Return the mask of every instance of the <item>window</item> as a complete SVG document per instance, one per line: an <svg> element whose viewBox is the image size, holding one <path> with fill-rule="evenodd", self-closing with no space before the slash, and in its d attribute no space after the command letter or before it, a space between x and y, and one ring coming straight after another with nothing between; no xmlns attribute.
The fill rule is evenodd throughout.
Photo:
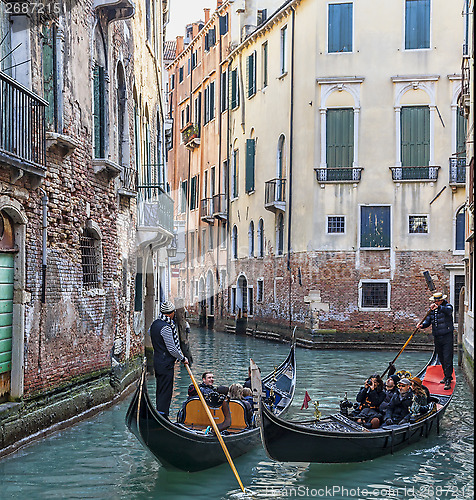
<svg viewBox="0 0 476 500"><path fill-rule="evenodd" d="M428 233L428 219L426 215L409 215L409 234L417 234Z"/></svg>
<svg viewBox="0 0 476 500"><path fill-rule="evenodd" d="M247 82L247 96L250 97L254 96L256 93L256 51L253 51L247 58L246 66Z"/></svg>
<svg viewBox="0 0 476 500"><path fill-rule="evenodd" d="M152 38L152 23L151 4L151 0L147 0L145 1L146 21L146 38L149 42Z"/></svg>
<svg viewBox="0 0 476 500"><path fill-rule="evenodd" d="M206 244L206 229L202 229L201 244L201 262L202 264L204 263Z"/></svg>
<svg viewBox="0 0 476 500"><path fill-rule="evenodd" d="M220 16L219 17L219 28L220 34L221 36L225 35L228 31L228 13L224 14L226 15Z"/></svg>
<svg viewBox="0 0 476 500"><path fill-rule="evenodd" d="M257 282L257 292L256 301L259 303L263 302L264 292L264 281L263 279L259 279Z"/></svg>
<svg viewBox="0 0 476 500"><path fill-rule="evenodd" d="M267 17L267 9L262 9L257 11L257 26L259 26L266 21Z"/></svg>
<svg viewBox="0 0 476 500"><path fill-rule="evenodd" d="M184 76L184 68L182 65L179 69L179 83L183 82Z"/></svg>
<svg viewBox="0 0 476 500"><path fill-rule="evenodd" d="M466 159L466 145L467 125L467 121L464 117L464 111L462 107L457 107L456 114L456 153L458 157Z"/></svg>
<svg viewBox="0 0 476 500"><path fill-rule="evenodd" d="M228 84L228 76L226 72L221 73L221 99L220 97L221 105L221 112L222 112L226 111L227 107L227 103L228 89L227 82Z"/></svg>
<svg viewBox="0 0 476 500"><path fill-rule="evenodd" d="M265 42L262 46L262 66L263 88L268 86L268 42Z"/></svg>
<svg viewBox="0 0 476 500"><path fill-rule="evenodd" d="M284 247L284 218L282 213L279 213L277 220L276 233L276 251L277 255L283 255Z"/></svg>
<svg viewBox="0 0 476 500"><path fill-rule="evenodd" d="M216 32L215 28L211 28L205 36L204 44L204 48L205 52L209 52L210 48L214 46L216 42Z"/></svg>
<svg viewBox="0 0 476 500"><path fill-rule="evenodd" d="M281 30L281 34L280 41L281 43L280 48L280 65L281 75L285 74L287 71L287 26L284 26Z"/></svg>
<svg viewBox="0 0 476 500"><path fill-rule="evenodd" d="M255 139L246 139L246 161L245 178L246 192L249 193L255 190Z"/></svg>
<svg viewBox="0 0 476 500"><path fill-rule="evenodd" d="M361 235L360 248L390 248L390 206L361 206Z"/></svg>
<svg viewBox="0 0 476 500"><path fill-rule="evenodd" d="M170 90L173 90L175 87L175 74L172 74L170 77Z"/></svg>
<svg viewBox="0 0 476 500"><path fill-rule="evenodd" d="M412 106L410 107L402 107L401 112L401 156L402 166L428 166L430 153L430 110L428 106Z"/></svg>
<svg viewBox="0 0 476 500"><path fill-rule="evenodd" d="M405 5L405 49L419 49L430 48L430 0L406 0Z"/></svg>
<svg viewBox="0 0 476 500"><path fill-rule="evenodd" d="M142 298L143 286L142 263L142 259L138 257L136 267L137 271L135 279L135 288L134 311L138 312L142 311Z"/></svg>
<svg viewBox="0 0 476 500"><path fill-rule="evenodd" d="M253 287L251 286L249 287L248 288L248 312L249 316L252 316L254 311L253 296Z"/></svg>
<svg viewBox="0 0 476 500"><path fill-rule="evenodd" d="M238 150L234 150L233 152L232 161L232 184L231 188L232 192L232 198L237 198L238 196L238 167L239 167L238 163L239 159L238 154Z"/></svg>
<svg viewBox="0 0 476 500"><path fill-rule="evenodd" d="M339 233L341 234L345 233L345 217L343 216L328 216L327 219L327 233L331 234L335 234Z"/></svg>
<svg viewBox="0 0 476 500"><path fill-rule="evenodd" d="M382 281L378 280L362 282L361 281L359 289L360 307L363 309L389 309L390 305L389 301L390 297L389 292L389 282L385 280Z"/></svg>
<svg viewBox="0 0 476 500"><path fill-rule="evenodd" d="M215 92L215 82L211 82L205 89L205 103L204 122L205 124L214 119L214 114Z"/></svg>
<svg viewBox="0 0 476 500"><path fill-rule="evenodd" d="M460 252L464 252L465 246L465 208L463 207L457 212L456 219L455 244L455 251Z"/></svg>
<svg viewBox="0 0 476 500"><path fill-rule="evenodd" d="M231 311L232 314L236 314L236 286L233 286L231 289L231 301L230 305Z"/></svg>
<svg viewBox="0 0 476 500"><path fill-rule="evenodd" d="M258 247L257 249L258 257L264 257L264 224L263 219L260 219L258 224L257 239L257 243Z"/></svg>
<svg viewBox="0 0 476 500"><path fill-rule="evenodd" d="M227 224L223 223L221 224L220 225L220 248L225 248L226 242L226 225Z"/></svg>
<svg viewBox="0 0 476 500"><path fill-rule="evenodd" d="M81 257L82 267L82 278L83 286L88 289L93 288L99 288L102 282L102 257L101 240L98 235L97 232L89 228L86 228L80 238Z"/></svg>
<svg viewBox="0 0 476 500"><path fill-rule="evenodd" d="M254 250L255 252L254 245L254 225L253 221L251 221L249 227L248 235L249 245L249 257L254 257Z"/></svg>
<svg viewBox="0 0 476 500"><path fill-rule="evenodd" d="M230 72L230 82L229 86L230 96L230 106L232 110L239 106L239 91L238 72L236 68Z"/></svg>
<svg viewBox="0 0 476 500"><path fill-rule="evenodd" d="M195 266L194 265L195 253L195 234L196 233L192 232L190 234L190 255L191 267Z"/></svg>
<svg viewBox="0 0 476 500"><path fill-rule="evenodd" d="M238 257L238 244L237 237L238 239L237 231L237 227L238 226L234 225L232 231L232 242L231 240L232 246L232 257L233 259L237 259Z"/></svg>
<svg viewBox="0 0 476 500"><path fill-rule="evenodd" d="M58 131L58 118L57 114L58 108L57 78L58 72L57 73L56 25L52 23L48 25L43 25L43 67L44 99L50 104L45 109L46 126L48 130Z"/></svg>
<svg viewBox="0 0 476 500"><path fill-rule="evenodd" d="M197 50L196 50L192 52L191 57L191 69L193 70L197 66L197 62L198 56Z"/></svg>
<svg viewBox="0 0 476 500"><path fill-rule="evenodd" d="M189 181L185 180L181 182L181 213L185 213L187 211L188 199L188 182Z"/></svg>
<svg viewBox="0 0 476 500"><path fill-rule="evenodd" d="M199 92L194 102L194 122L199 128L201 125L201 99L202 95L201 92Z"/></svg>
<svg viewBox="0 0 476 500"><path fill-rule="evenodd" d="M94 94L93 107L94 137L94 158L105 158L106 118L105 108L106 104L105 93L105 68L97 65L94 68L94 75L93 90Z"/></svg>
<svg viewBox="0 0 476 500"><path fill-rule="evenodd" d="M353 3L340 3L338 4L330 4L328 12L328 53L345 52L352 52L353 24Z"/></svg>
<svg viewBox="0 0 476 500"><path fill-rule="evenodd" d="M199 187L198 176L195 176L191 178L190 189L190 209L193 210L197 208L198 208L198 197L199 193L198 188Z"/></svg>
<svg viewBox="0 0 476 500"><path fill-rule="evenodd" d="M326 155L328 168L351 168L353 164L354 150L354 114L353 109L345 108L340 109L328 109L326 120Z"/></svg>
<svg viewBox="0 0 476 500"><path fill-rule="evenodd" d="M209 228L209 233L208 246L208 250L212 250L214 247L214 230L213 232L214 227L210 225Z"/></svg>
<svg viewBox="0 0 476 500"><path fill-rule="evenodd" d="M458 324L459 308L459 298L461 289L465 286L465 276L463 275L455 275L454 278L454 299L453 303L454 307L454 323Z"/></svg>

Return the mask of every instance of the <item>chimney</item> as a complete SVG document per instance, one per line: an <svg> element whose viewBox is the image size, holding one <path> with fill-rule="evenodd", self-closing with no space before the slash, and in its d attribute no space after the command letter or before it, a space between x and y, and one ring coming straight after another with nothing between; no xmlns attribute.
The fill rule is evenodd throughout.
<svg viewBox="0 0 476 500"><path fill-rule="evenodd" d="M184 37L182 36L177 36L176 39L176 52L175 57L177 57L184 49Z"/></svg>
<svg viewBox="0 0 476 500"><path fill-rule="evenodd" d="M192 39L196 37L199 31L199 25L198 23L194 23L192 27Z"/></svg>
<svg viewBox="0 0 476 500"><path fill-rule="evenodd" d="M217 4L216 9L219 9L223 3L223 0L217 0Z"/></svg>
<svg viewBox="0 0 476 500"><path fill-rule="evenodd" d="M204 8L203 11L204 9L205 24L207 24L210 18L210 8Z"/></svg>

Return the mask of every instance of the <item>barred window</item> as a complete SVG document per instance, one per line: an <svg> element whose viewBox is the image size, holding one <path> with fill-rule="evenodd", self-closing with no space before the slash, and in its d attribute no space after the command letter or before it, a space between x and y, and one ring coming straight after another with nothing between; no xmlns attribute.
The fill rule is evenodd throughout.
<svg viewBox="0 0 476 500"><path fill-rule="evenodd" d="M101 241L96 232L87 227L84 231L80 238L81 258L82 262L83 284L84 288L100 288L102 281L102 262Z"/></svg>
<svg viewBox="0 0 476 500"><path fill-rule="evenodd" d="M409 215L409 233L413 234L428 233L428 221L426 215L421 216L413 215Z"/></svg>
<svg viewBox="0 0 476 500"><path fill-rule="evenodd" d="M263 302L264 288L264 281L261 279L257 281L257 296L256 300L260 303Z"/></svg>
<svg viewBox="0 0 476 500"><path fill-rule="evenodd" d="M327 232L330 233L345 233L345 217L343 216L328 216L327 221Z"/></svg>
<svg viewBox="0 0 476 500"><path fill-rule="evenodd" d="M387 309L389 306L389 282L371 281L373 282L361 282L361 308L378 309Z"/></svg>

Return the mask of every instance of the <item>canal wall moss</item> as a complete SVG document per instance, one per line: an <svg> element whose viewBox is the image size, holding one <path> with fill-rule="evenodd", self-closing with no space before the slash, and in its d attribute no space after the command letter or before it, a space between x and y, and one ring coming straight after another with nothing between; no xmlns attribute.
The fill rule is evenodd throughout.
<svg viewBox="0 0 476 500"><path fill-rule="evenodd" d="M474 395L474 359L463 345L462 362L462 370L470 388Z"/></svg>
<svg viewBox="0 0 476 500"><path fill-rule="evenodd" d="M139 377L142 365L142 356L125 362L116 364L111 370L91 373L89 378L84 376L72 382L65 386L33 395L19 402L9 402L0 404L0 456L10 453L34 439L56 430L66 427L91 416L97 412L115 403L130 392L133 388L133 382Z"/></svg>

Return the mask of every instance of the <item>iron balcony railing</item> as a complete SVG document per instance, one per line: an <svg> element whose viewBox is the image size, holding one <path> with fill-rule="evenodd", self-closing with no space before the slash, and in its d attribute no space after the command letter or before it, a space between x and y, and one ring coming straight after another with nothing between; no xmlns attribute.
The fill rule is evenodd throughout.
<svg viewBox="0 0 476 500"><path fill-rule="evenodd" d="M461 71L462 69L462 89L461 94L463 98L469 98L470 90L470 58L468 57L463 57Z"/></svg>
<svg viewBox="0 0 476 500"><path fill-rule="evenodd" d="M286 201L286 179L282 178L276 178L265 182L265 206L269 205L278 204L284 204Z"/></svg>
<svg viewBox="0 0 476 500"><path fill-rule="evenodd" d="M174 203L173 199L164 191L160 185L137 185L138 197L138 203L137 207L138 215L138 227L159 228L173 234L174 222L173 217Z"/></svg>
<svg viewBox="0 0 476 500"><path fill-rule="evenodd" d="M200 218L203 220L209 221L213 221L214 217L213 216L213 207L212 198L207 198L200 200Z"/></svg>
<svg viewBox="0 0 476 500"><path fill-rule="evenodd" d="M350 182L355 183L360 181L362 168L360 167L330 167L328 168L315 168L317 181L320 182Z"/></svg>
<svg viewBox="0 0 476 500"><path fill-rule="evenodd" d="M227 216L227 199L225 194L215 194L213 197L213 216L219 218L226 218Z"/></svg>
<svg viewBox="0 0 476 500"><path fill-rule="evenodd" d="M122 189L126 191L132 192L136 192L136 184L137 186L136 177L137 177L135 168L127 167L123 167L122 171L121 176Z"/></svg>
<svg viewBox="0 0 476 500"><path fill-rule="evenodd" d="M404 166L402 167L390 167L392 174L392 179L395 181L436 181L438 177L438 172L439 166Z"/></svg>
<svg viewBox="0 0 476 500"><path fill-rule="evenodd" d="M48 103L4 73L0 71L0 154L6 162L44 177L46 170L46 155L45 110Z"/></svg>
<svg viewBox="0 0 476 500"><path fill-rule="evenodd" d="M449 158L449 184L459 184L464 185L466 181L466 157L453 156Z"/></svg>

